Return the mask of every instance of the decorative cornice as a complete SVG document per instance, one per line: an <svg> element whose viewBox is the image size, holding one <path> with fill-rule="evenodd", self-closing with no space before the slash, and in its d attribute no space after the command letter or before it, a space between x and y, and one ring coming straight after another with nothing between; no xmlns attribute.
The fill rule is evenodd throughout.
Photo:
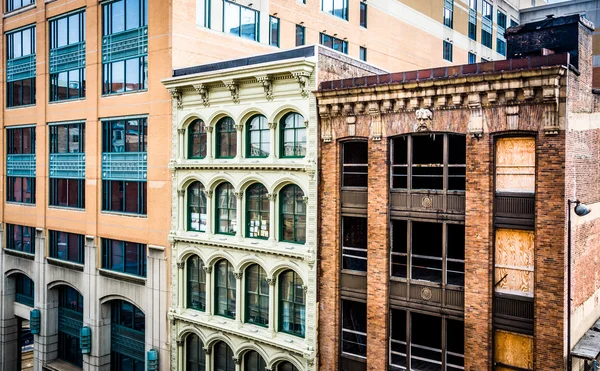
<svg viewBox="0 0 600 371"><path fill-rule="evenodd" d="M203 104L206 108L210 105L209 100L209 88L207 84L204 84L200 83L202 84L197 84L193 85L193 87L200 96Z"/></svg>
<svg viewBox="0 0 600 371"><path fill-rule="evenodd" d="M292 75L298 80L300 92L303 97L308 97L309 90L308 88L308 84L311 73L306 71L299 71L295 72L292 72Z"/></svg>
<svg viewBox="0 0 600 371"><path fill-rule="evenodd" d="M233 102L237 104L240 102L239 97L239 83L235 80L224 80L223 82L228 90L230 91L232 99Z"/></svg>
<svg viewBox="0 0 600 371"><path fill-rule="evenodd" d="M177 109L181 109L183 105L182 100L182 92L181 88L180 88L174 87L176 88L169 88L168 90L172 98L176 103Z"/></svg>
<svg viewBox="0 0 600 371"><path fill-rule="evenodd" d="M268 75L264 75L260 76L256 76L256 80L263 86L265 94L265 98L269 101L273 100L273 83L272 78Z"/></svg>
<svg viewBox="0 0 600 371"><path fill-rule="evenodd" d="M224 163L183 162L174 164L174 168L177 170L247 170L270 171L283 171L306 172L306 164L302 163L296 164L275 164L269 163L264 164L256 163L248 164L232 163L234 164Z"/></svg>
<svg viewBox="0 0 600 371"><path fill-rule="evenodd" d="M296 250L288 249L283 245L278 245L274 249L273 246L265 247L261 247L260 244L254 245L237 243L233 241L229 242L224 242L216 240L207 240L195 237L190 237L182 235L178 235L174 236L174 243L187 243L193 246L203 246L217 248L223 248L236 249L242 251L261 253L266 253L278 256L306 261L306 249L300 249Z"/></svg>

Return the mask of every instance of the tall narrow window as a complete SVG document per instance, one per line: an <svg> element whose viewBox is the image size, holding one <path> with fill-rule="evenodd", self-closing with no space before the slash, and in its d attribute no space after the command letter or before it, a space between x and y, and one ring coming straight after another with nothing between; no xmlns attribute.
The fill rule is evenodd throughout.
<svg viewBox="0 0 600 371"><path fill-rule="evenodd" d="M212 27L211 26L211 4L212 0L198 0L196 3L196 21L197 25L208 28Z"/></svg>
<svg viewBox="0 0 600 371"><path fill-rule="evenodd" d="M367 50L366 48L361 46L359 49L359 56L360 60L365 61L366 63L367 59Z"/></svg>
<svg viewBox="0 0 600 371"><path fill-rule="evenodd" d="M324 33L320 33L320 44L345 54L348 54L348 41L340 39L336 37L328 35Z"/></svg>
<svg viewBox="0 0 600 371"><path fill-rule="evenodd" d="M7 7L6 8L6 12L10 12L12 11L26 6L35 3L35 0L7 0L6 3Z"/></svg>
<svg viewBox="0 0 600 371"><path fill-rule="evenodd" d="M444 24L446 27L453 28L453 15L454 1L452 0L444 0L444 10L443 14L444 20Z"/></svg>
<svg viewBox="0 0 600 371"><path fill-rule="evenodd" d="M111 370L120 371L141 371L145 369L145 315L139 308L128 302L120 300L111 301L111 336L110 340L111 348L111 355L110 360Z"/></svg>
<svg viewBox="0 0 600 371"><path fill-rule="evenodd" d="M233 353L230 347L225 343L221 341L213 346L214 356L214 371L236 371L236 366L233 357Z"/></svg>
<svg viewBox="0 0 600 371"><path fill-rule="evenodd" d="M223 32L232 34L236 36L256 41L259 41L259 12L253 9L225 0L223 2L224 7L223 22Z"/></svg>
<svg viewBox="0 0 600 371"><path fill-rule="evenodd" d="M514 137L510 138L501 138L496 141L496 162L495 166L496 176L496 193L516 193L531 194L535 193L535 169L536 165L535 158L535 138L531 137Z"/></svg>
<svg viewBox="0 0 600 371"><path fill-rule="evenodd" d="M481 44L491 49L492 47L492 25L493 23L492 18L492 14L493 6L485 0L482 0L482 37Z"/></svg>
<svg viewBox="0 0 600 371"><path fill-rule="evenodd" d="M352 141L343 143L343 162L342 187L355 187L366 188L368 185L368 143L365 141Z"/></svg>
<svg viewBox="0 0 600 371"><path fill-rule="evenodd" d="M217 228L216 233L235 235L238 227L237 222L237 202L233 186L229 183L223 183L216 189L216 222Z"/></svg>
<svg viewBox="0 0 600 371"><path fill-rule="evenodd" d="M50 170L49 179L50 192L49 202L50 206L81 208L85 208L85 127L84 123L73 123L71 124L53 124L49 125L50 138Z"/></svg>
<svg viewBox="0 0 600 371"><path fill-rule="evenodd" d="M85 236L78 234L56 231L50 231L50 252L49 256L53 258L72 262L80 264L84 264L84 250Z"/></svg>
<svg viewBox="0 0 600 371"><path fill-rule="evenodd" d="M506 57L506 45L505 32L507 25L507 18L506 14L499 10L497 12L497 41L496 45L498 53Z"/></svg>
<svg viewBox="0 0 600 371"><path fill-rule="evenodd" d="M271 150L270 135L270 130L265 116L261 115L256 115L249 120L247 124L247 145L246 156L256 158L265 158L269 156Z"/></svg>
<svg viewBox="0 0 600 371"><path fill-rule="evenodd" d="M199 119L197 119L190 123L187 128L188 138L188 159L202 159L206 157L207 153L207 132L205 122Z"/></svg>
<svg viewBox="0 0 600 371"><path fill-rule="evenodd" d="M103 67L103 94L109 94L148 89L148 23L147 0L117 0L104 3L102 7L103 13L102 59Z"/></svg>
<svg viewBox="0 0 600 371"><path fill-rule="evenodd" d="M85 66L86 62L85 51L85 12L81 11L76 13L60 17L49 22L50 42L50 101L58 101L85 97Z"/></svg>
<svg viewBox="0 0 600 371"><path fill-rule="evenodd" d="M262 371L266 369L266 364L263 358L255 351L250 351L245 354L244 359L244 371Z"/></svg>
<svg viewBox="0 0 600 371"><path fill-rule="evenodd" d="M477 34L477 0L469 0L469 7L468 30L468 37L473 40L477 40L476 36Z"/></svg>
<svg viewBox="0 0 600 371"><path fill-rule="evenodd" d="M246 269L246 322L262 326L268 326L269 320L269 285L266 279L266 273L258 264L254 264Z"/></svg>
<svg viewBox="0 0 600 371"><path fill-rule="evenodd" d="M280 157L303 157L306 155L307 135L306 127L303 116L297 113L289 113L283 117L280 123L281 133L281 150Z"/></svg>
<svg viewBox="0 0 600 371"><path fill-rule="evenodd" d="M267 190L261 183L257 183L250 186L247 191L246 217L247 223L246 236L252 238L259 238L266 239L269 237L270 229L270 203L268 196Z"/></svg>
<svg viewBox="0 0 600 371"><path fill-rule="evenodd" d="M360 6L360 26L366 28L367 28L367 5L366 3L361 1Z"/></svg>
<svg viewBox="0 0 600 371"><path fill-rule="evenodd" d="M367 219L365 218L342 216L342 268L350 270L367 272Z"/></svg>
<svg viewBox="0 0 600 371"><path fill-rule="evenodd" d="M476 55L473 53L469 52L468 55L468 63L471 64L472 64L476 63Z"/></svg>
<svg viewBox="0 0 600 371"><path fill-rule="evenodd" d="M187 267L187 279L188 283L187 288L187 305L188 307L196 310L205 311L206 307L206 275L204 262L199 257L194 255L188 259L186 263Z"/></svg>
<svg viewBox="0 0 600 371"><path fill-rule="evenodd" d="M306 212L304 202L304 193L297 185L287 185L280 191L280 211L281 215L280 222L280 241L299 243L305 243L306 239Z"/></svg>
<svg viewBox="0 0 600 371"><path fill-rule="evenodd" d="M346 20L348 20L348 0L321 0L321 9L322 11Z"/></svg>
<svg viewBox="0 0 600 371"><path fill-rule="evenodd" d="M306 45L305 44L305 27L301 25L296 25L296 41L295 45L298 46Z"/></svg>
<svg viewBox="0 0 600 371"><path fill-rule="evenodd" d="M187 217L187 230L189 231L206 232L207 216L207 202L204 187L199 181L195 181L188 186L187 191L188 210Z"/></svg>
<svg viewBox="0 0 600 371"><path fill-rule="evenodd" d="M65 286L59 287L58 329L58 358L81 368L83 364L83 357L80 345L80 331L83 326L83 298L81 294L71 287Z"/></svg>
<svg viewBox="0 0 600 371"><path fill-rule="evenodd" d="M279 284L280 290L279 294L280 306L280 331L299 336L304 337L305 333L305 295L304 284L302 280L294 271L289 270L280 274L279 279Z"/></svg>
<svg viewBox="0 0 600 371"><path fill-rule="evenodd" d="M366 358L367 352L367 309L365 303L358 302L347 300L342 300L342 354L347 354L362 358Z"/></svg>
<svg viewBox="0 0 600 371"><path fill-rule="evenodd" d="M215 264L215 314L235 319L236 317L236 278L233 271L233 267L227 260L223 259Z"/></svg>
<svg viewBox="0 0 600 371"><path fill-rule="evenodd" d="M15 295L15 301L30 307L34 307L34 296L35 290L34 283L28 276L19 273L15 275L15 282L16 286Z"/></svg>
<svg viewBox="0 0 600 371"><path fill-rule="evenodd" d="M7 58L6 69L7 107L15 107L36 104L36 98L35 90L36 80L36 26L24 28L6 34L7 49L6 47Z"/></svg>
<svg viewBox="0 0 600 371"><path fill-rule="evenodd" d="M36 160L35 156L36 150L36 144L35 126L12 129L8 127L6 131L7 139L7 157L6 161L7 181L7 201L31 204L35 204L36 200Z"/></svg>
<svg viewBox="0 0 600 371"><path fill-rule="evenodd" d="M146 277L146 245L137 243L115 240L107 239L103 238L102 241L103 250L102 251L102 268L105 269L142 277Z"/></svg>
<svg viewBox="0 0 600 371"><path fill-rule="evenodd" d="M443 43L443 59L448 61L451 62L452 62L453 55L453 45L450 43L444 40Z"/></svg>
<svg viewBox="0 0 600 371"><path fill-rule="evenodd" d="M272 16L269 16L269 42L271 46L279 47L280 41L280 19L276 17Z"/></svg>
<svg viewBox="0 0 600 371"><path fill-rule="evenodd" d="M216 148L217 158L231 158L235 157L237 152L237 133L233 119L229 117L224 117L217 122L216 127Z"/></svg>
<svg viewBox="0 0 600 371"><path fill-rule="evenodd" d="M9 224L7 224L7 238L6 236L7 249L14 250L30 254L35 254L35 228L31 227Z"/></svg>
<svg viewBox="0 0 600 371"><path fill-rule="evenodd" d="M206 371L206 357L204 349L204 345L202 341L198 336L194 334L189 334L186 339L186 371Z"/></svg>

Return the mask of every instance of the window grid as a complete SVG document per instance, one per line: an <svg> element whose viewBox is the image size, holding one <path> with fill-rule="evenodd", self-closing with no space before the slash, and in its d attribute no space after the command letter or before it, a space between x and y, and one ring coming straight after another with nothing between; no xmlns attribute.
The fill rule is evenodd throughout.
<svg viewBox="0 0 600 371"><path fill-rule="evenodd" d="M468 63L471 64L472 64L476 63L476 55L473 53L469 52L468 55Z"/></svg>
<svg viewBox="0 0 600 371"><path fill-rule="evenodd" d="M22 304L26 305L30 307L34 307L35 290L35 286L33 281L27 276L19 273L20 274L16 274L15 281L16 288L15 295L15 301Z"/></svg>
<svg viewBox="0 0 600 371"><path fill-rule="evenodd" d="M306 154L306 139L307 131L303 116L297 113L289 113L282 118L282 122L280 123L281 133L281 139L280 156L283 158L303 158Z"/></svg>
<svg viewBox="0 0 600 371"><path fill-rule="evenodd" d="M144 337L145 339L145 315L140 309L128 302L120 300L116 300L111 303L111 370L116 371L139 371L144 370L145 366ZM128 347L118 346L122 344L127 344Z"/></svg>
<svg viewBox="0 0 600 371"><path fill-rule="evenodd" d="M443 12L444 24L446 27L453 28L453 15L454 1L452 0L444 0L444 10Z"/></svg>
<svg viewBox="0 0 600 371"><path fill-rule="evenodd" d="M206 157L207 145L207 132L205 123L202 120L198 119L190 123L187 128L188 138L188 159L203 159Z"/></svg>
<svg viewBox="0 0 600 371"><path fill-rule="evenodd" d="M279 294L280 300L280 331L301 337L305 337L305 297L306 295L302 279L293 271L289 270L280 274L280 290Z"/></svg>
<svg viewBox="0 0 600 371"><path fill-rule="evenodd" d="M236 318L236 289L237 281L233 271L233 266L228 261L223 259L216 263L215 270L216 277L215 282L215 314L217 315L234 319Z"/></svg>
<svg viewBox="0 0 600 371"><path fill-rule="evenodd" d="M348 21L348 0L321 0L321 9L322 11L335 16L343 19Z"/></svg>
<svg viewBox="0 0 600 371"><path fill-rule="evenodd" d="M204 345L200 338L192 333L187 336L186 341L186 348L185 357L187 364L186 371L206 371L206 357L204 349Z"/></svg>
<svg viewBox="0 0 600 371"><path fill-rule="evenodd" d="M343 40L333 36L328 35L324 33L320 33L320 44L342 53L348 54L348 44L346 40Z"/></svg>
<svg viewBox="0 0 600 371"><path fill-rule="evenodd" d="M342 334L341 344L342 354L347 354L364 359L366 359L367 353L367 334L366 330L367 326L366 304L364 303L347 300L342 300L342 311L341 316L342 324L341 328Z"/></svg>
<svg viewBox="0 0 600 371"><path fill-rule="evenodd" d="M214 370L219 371L236 371L236 365L233 358L233 353L230 347L224 342L220 341L213 346L214 360Z"/></svg>
<svg viewBox="0 0 600 371"><path fill-rule="evenodd" d="M496 47L499 54L506 56L506 45L505 32L506 28L507 18L506 14L499 10L497 12L497 42Z"/></svg>
<svg viewBox="0 0 600 371"><path fill-rule="evenodd" d="M7 0L6 3L6 11L7 13L12 11L35 3L35 1L33 0Z"/></svg>
<svg viewBox="0 0 600 371"><path fill-rule="evenodd" d="M367 28L367 13L368 15L367 9L367 5L365 2L361 2L360 5L360 26L366 28Z"/></svg>
<svg viewBox="0 0 600 371"><path fill-rule="evenodd" d="M231 34L240 37L256 41L259 41L259 11L231 2L227 0L223 0L223 32Z"/></svg>
<svg viewBox="0 0 600 371"><path fill-rule="evenodd" d="M249 323L264 327L268 327L269 317L269 286L265 271L258 264L254 264L246 269L246 322Z"/></svg>
<svg viewBox="0 0 600 371"><path fill-rule="evenodd" d="M58 207L85 208L85 179L81 178L62 178L54 177L51 171L51 176L49 180L49 205ZM58 154L81 153L85 153L85 125L82 123L75 123L71 124L49 125L50 139L50 154Z"/></svg>
<svg viewBox="0 0 600 371"><path fill-rule="evenodd" d="M207 202L204 187L198 180L188 186L187 191L187 206L188 210L187 215L187 231L206 232L207 213Z"/></svg>
<svg viewBox="0 0 600 371"><path fill-rule="evenodd" d="M359 188L362 190L366 190L368 183L368 143L365 141L351 141L343 143L342 152L342 188Z"/></svg>
<svg viewBox="0 0 600 371"><path fill-rule="evenodd" d="M268 198L268 192L265 186L258 183L250 186L247 191L246 208L246 216L247 220L246 231L246 236L250 238L268 239L270 234L270 202Z"/></svg>
<svg viewBox="0 0 600 371"><path fill-rule="evenodd" d="M187 277L188 283L187 294L187 307L195 310L204 311L206 310L206 274L204 262L197 256L193 256L187 259Z"/></svg>
<svg viewBox="0 0 600 371"><path fill-rule="evenodd" d="M305 44L305 27L301 25L296 25L296 41L295 45L298 46L306 45Z"/></svg>
<svg viewBox="0 0 600 371"><path fill-rule="evenodd" d="M280 191L280 210L281 214L280 225L280 241L303 244L306 240L306 212L304 202L304 194L298 186L294 185L287 185Z"/></svg>
<svg viewBox="0 0 600 371"><path fill-rule="evenodd" d="M469 0L469 2L468 35L469 38L476 41L477 27L477 0Z"/></svg>
<svg viewBox="0 0 600 371"><path fill-rule="evenodd" d="M367 219L365 218L342 216L342 269L366 272L367 270Z"/></svg>
<svg viewBox="0 0 600 371"><path fill-rule="evenodd" d="M250 158L265 158L269 156L271 151L270 134L270 130L266 119L267 118L261 115L256 115L249 120L247 126L246 156Z"/></svg>
<svg viewBox="0 0 600 371"><path fill-rule="evenodd" d="M279 47L280 45L280 19L276 17L273 16L269 16L269 25L270 29L269 36L269 44L272 46Z"/></svg>
<svg viewBox="0 0 600 371"><path fill-rule="evenodd" d="M481 44L491 49L492 47L492 25L493 23L492 18L492 14L493 6L489 3L484 0L482 2L482 39Z"/></svg>
<svg viewBox="0 0 600 371"><path fill-rule="evenodd" d="M216 233L220 234L235 235L237 231L237 200L235 195L233 186L229 183L225 183L218 186L216 193L216 211L215 215L216 219L217 229Z"/></svg>
<svg viewBox="0 0 600 371"><path fill-rule="evenodd" d="M443 41L443 58L448 61L451 62L452 62L453 52L452 44L446 41Z"/></svg>
<svg viewBox="0 0 600 371"><path fill-rule="evenodd" d="M61 286L59 290L58 337L58 358L81 368L83 364L83 357L79 343L80 341L79 333L73 333L83 327L83 298L81 294L71 287L65 286ZM66 327L61 326L62 322L66 324Z"/></svg>
<svg viewBox="0 0 600 371"><path fill-rule="evenodd" d="M50 230L50 252L49 256L56 259L69 261L80 264L84 264L85 236L78 234Z"/></svg>
<svg viewBox="0 0 600 371"><path fill-rule="evenodd" d="M235 157L237 152L237 133L233 119L229 117L223 117L216 125L216 146L217 158L223 158L227 159Z"/></svg>
<svg viewBox="0 0 600 371"><path fill-rule="evenodd" d="M365 61L366 63L367 59L367 50L366 48L361 46L359 50L359 56L360 60Z"/></svg>
<svg viewBox="0 0 600 371"><path fill-rule="evenodd" d="M31 227L9 224L7 224L7 238L6 236L7 249L14 250L30 254L35 254L35 228Z"/></svg>
<svg viewBox="0 0 600 371"><path fill-rule="evenodd" d="M141 277L146 277L146 245L137 243L107 239L102 239L103 250L102 259L102 268L122 273L129 274Z"/></svg>
<svg viewBox="0 0 600 371"><path fill-rule="evenodd" d="M7 33L6 35L7 49L6 77L7 97L7 107L15 107L19 106L32 105L36 103L36 26L31 26Z"/></svg>

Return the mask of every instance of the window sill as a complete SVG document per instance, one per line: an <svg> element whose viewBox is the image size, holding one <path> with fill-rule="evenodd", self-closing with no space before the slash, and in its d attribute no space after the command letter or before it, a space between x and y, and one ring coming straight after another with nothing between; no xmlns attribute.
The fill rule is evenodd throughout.
<svg viewBox="0 0 600 371"><path fill-rule="evenodd" d="M348 19L335 15L323 10L319 11L323 14L325 14L339 20L346 21L344 22L349 22Z"/></svg>
<svg viewBox="0 0 600 371"><path fill-rule="evenodd" d="M78 98L64 99L62 100L50 101L49 100L48 105L53 105L66 103L79 102L84 101L87 99L84 97L80 97Z"/></svg>
<svg viewBox="0 0 600 371"><path fill-rule="evenodd" d="M3 18L8 18L28 11L36 8L36 3L32 3L34 4L30 4L24 7L19 8L6 13L4 13Z"/></svg>
<svg viewBox="0 0 600 371"><path fill-rule="evenodd" d="M101 99L102 98L119 97L120 96L132 94L143 93L147 93L148 91L147 87L146 89L142 89L129 91L112 93L104 94L101 95Z"/></svg>
<svg viewBox="0 0 600 371"><path fill-rule="evenodd" d="M22 258L33 261L35 260L35 254L32 254L6 248L4 250L5 254L11 255L17 257Z"/></svg>
<svg viewBox="0 0 600 371"><path fill-rule="evenodd" d="M367 276L367 272L363 271L352 270L348 269L343 269L342 268L341 273L346 274L357 276Z"/></svg>
<svg viewBox="0 0 600 371"><path fill-rule="evenodd" d="M35 102L34 104L22 105L16 106L6 107L6 110L13 110L27 108L35 107L36 106Z"/></svg>
<svg viewBox="0 0 600 371"><path fill-rule="evenodd" d="M64 206L49 205L48 208L58 210L65 211L84 212L85 212L85 208L68 207Z"/></svg>
<svg viewBox="0 0 600 371"><path fill-rule="evenodd" d="M146 285L146 277L141 277L109 270L103 268L99 268L98 271L100 275L106 277L128 282L135 284L142 285Z"/></svg>
<svg viewBox="0 0 600 371"><path fill-rule="evenodd" d="M138 218L143 219L147 219L147 214L143 214L129 213L123 212L105 211L101 211L101 215L121 216L126 217Z"/></svg>
<svg viewBox="0 0 600 371"><path fill-rule="evenodd" d="M34 203L27 203L12 201L6 201L6 204L9 205L19 206L32 207L36 207L36 204Z"/></svg>
<svg viewBox="0 0 600 371"><path fill-rule="evenodd" d="M84 270L84 266L83 264L59 259L58 258L46 257L48 264L60 267L65 268L71 269L83 272Z"/></svg>

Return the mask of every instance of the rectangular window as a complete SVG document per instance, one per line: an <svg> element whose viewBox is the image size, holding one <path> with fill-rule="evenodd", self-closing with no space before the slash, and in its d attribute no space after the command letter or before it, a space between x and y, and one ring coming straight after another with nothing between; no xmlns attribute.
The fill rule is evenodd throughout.
<svg viewBox="0 0 600 371"><path fill-rule="evenodd" d="M341 18L348 21L348 0L321 0L321 9L322 11Z"/></svg>
<svg viewBox="0 0 600 371"><path fill-rule="evenodd" d="M35 104L36 100L35 95L36 67L36 27L32 26L8 33L7 34L7 63L6 67L7 95L7 107L15 107Z"/></svg>
<svg viewBox="0 0 600 371"><path fill-rule="evenodd" d="M344 216L342 219L342 269L366 272L367 270L367 219L365 218Z"/></svg>
<svg viewBox="0 0 600 371"><path fill-rule="evenodd" d="M360 5L360 26L366 28L367 28L367 5L365 2L361 2Z"/></svg>
<svg viewBox="0 0 600 371"><path fill-rule="evenodd" d="M447 27L452 28L453 26L453 15L454 1L452 0L444 0L444 11L443 15L444 19L444 25Z"/></svg>
<svg viewBox="0 0 600 371"><path fill-rule="evenodd" d="M482 45L483 45L491 49L492 47L492 14L493 6L489 3L484 0L482 2Z"/></svg>
<svg viewBox="0 0 600 371"><path fill-rule="evenodd" d="M495 244L495 267L494 292L501 293L532 297L534 296L534 231L506 229L496 229Z"/></svg>
<svg viewBox="0 0 600 371"><path fill-rule="evenodd" d="M345 54L348 54L347 46L347 41L322 33L320 33L320 44L333 49L337 51L341 52Z"/></svg>
<svg viewBox="0 0 600 371"><path fill-rule="evenodd" d="M17 9L24 7L31 4L33 4L36 2L33 0L7 0L6 2L7 6L6 8L6 12L10 12Z"/></svg>
<svg viewBox="0 0 600 371"><path fill-rule="evenodd" d="M476 63L476 55L473 53L469 52L468 55L468 63L471 64L472 64Z"/></svg>
<svg viewBox="0 0 600 371"><path fill-rule="evenodd" d="M444 60L446 60L452 62L452 54L453 50L452 48L452 44L446 41L443 41L443 56Z"/></svg>
<svg viewBox="0 0 600 371"><path fill-rule="evenodd" d="M506 14L498 10L497 15L497 52L502 55L506 57L506 45L505 32L507 21Z"/></svg>
<svg viewBox="0 0 600 371"><path fill-rule="evenodd" d="M110 94L147 89L148 59L147 0L117 0L103 4L103 31L102 50L103 72L103 94Z"/></svg>
<svg viewBox="0 0 600 371"><path fill-rule="evenodd" d="M50 37L50 101L58 101L85 97L85 11L74 13L49 21Z"/></svg>
<svg viewBox="0 0 600 371"><path fill-rule="evenodd" d="M365 61L366 63L367 57L367 49L364 47L360 47L359 52L359 56L360 60Z"/></svg>
<svg viewBox="0 0 600 371"><path fill-rule="evenodd" d="M80 264L84 264L84 252L85 236L83 235L57 231L50 231L50 243L49 256L52 258L68 261Z"/></svg>
<svg viewBox="0 0 600 371"><path fill-rule="evenodd" d="M510 138L499 138L496 142L495 168L496 176L496 193L522 193L531 194L535 193L535 170L536 166L535 157L535 138L531 137L514 137Z"/></svg>
<svg viewBox="0 0 600 371"><path fill-rule="evenodd" d="M510 21L510 27L514 27L519 25L520 24L516 21L512 19Z"/></svg>
<svg viewBox="0 0 600 371"><path fill-rule="evenodd" d="M223 21L223 32L229 33L241 37L256 41L259 41L259 12L253 9L225 0L223 2L224 6Z"/></svg>
<svg viewBox="0 0 600 371"><path fill-rule="evenodd" d="M305 45L305 27L301 25L296 25L296 46L300 46Z"/></svg>
<svg viewBox="0 0 600 371"><path fill-rule="evenodd" d="M367 311L365 303L358 302L347 300L342 300L342 354L347 354L362 358L366 358L367 352L367 335L366 331L367 327Z"/></svg>
<svg viewBox="0 0 600 371"><path fill-rule="evenodd" d="M85 135L85 128L83 123L73 123L71 124L55 124L49 125L50 139L50 177L49 184L50 190L49 205L61 207L85 208L85 145L84 141Z"/></svg>
<svg viewBox="0 0 600 371"><path fill-rule="evenodd" d="M276 17L271 16L269 17L270 23L269 42L271 46L279 47L280 45L280 19Z"/></svg>
<svg viewBox="0 0 600 371"><path fill-rule="evenodd" d="M137 243L107 239L102 239L102 268L118 272L142 277L146 277L146 245Z"/></svg>
<svg viewBox="0 0 600 371"><path fill-rule="evenodd" d="M35 253L35 246L34 242L35 238L35 228L33 227L22 226L18 225L6 224L7 230L7 238L6 236L7 249L19 251L26 253L33 254Z"/></svg>
<svg viewBox="0 0 600 371"><path fill-rule="evenodd" d="M36 142L35 127L20 127L6 130L7 140L7 201L31 204L35 204L36 200L36 195L35 191L36 181L35 140Z"/></svg>
<svg viewBox="0 0 600 371"><path fill-rule="evenodd" d="M357 187L366 188L368 185L368 143L365 141L351 141L343 143L343 150L342 187Z"/></svg>
<svg viewBox="0 0 600 371"><path fill-rule="evenodd" d="M469 13L468 34L469 38L473 40L476 40L477 23L477 0L469 0Z"/></svg>
<svg viewBox="0 0 600 371"><path fill-rule="evenodd" d="M197 0L196 13L196 21L197 25L208 28L210 28L211 12L211 0Z"/></svg>

